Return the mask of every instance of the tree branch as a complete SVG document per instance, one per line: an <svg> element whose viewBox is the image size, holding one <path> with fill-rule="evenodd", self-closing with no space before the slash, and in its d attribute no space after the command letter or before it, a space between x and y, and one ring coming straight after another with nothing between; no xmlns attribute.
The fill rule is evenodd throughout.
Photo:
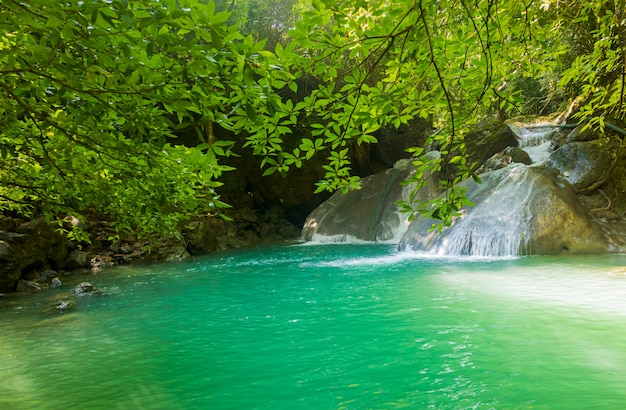
<svg viewBox="0 0 626 410"><path fill-rule="evenodd" d="M427 22L425 18L425 14L423 8L422 0L420 0L419 4L420 14L419 19L423 22L423 26L425 31L428 43L430 54L430 61L434 68L436 72L438 80L441 86L446 98L447 107L451 117L451 136L455 136L455 127L454 110L452 106L452 100L442 74L438 65L435 58L434 46L433 45L432 40Z"/></svg>

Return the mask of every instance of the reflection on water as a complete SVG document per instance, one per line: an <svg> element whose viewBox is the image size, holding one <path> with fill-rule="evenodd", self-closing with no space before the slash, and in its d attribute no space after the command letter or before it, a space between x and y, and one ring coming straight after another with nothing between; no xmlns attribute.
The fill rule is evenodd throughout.
<svg viewBox="0 0 626 410"><path fill-rule="evenodd" d="M623 325L626 315L626 257L524 258L511 260L430 259L414 254L398 254L388 245L352 244L263 248L176 263L113 269L87 278L109 296L78 298L72 311L64 314L52 309L58 296L56 290L26 297L4 296L0 301L0 409L114 408L151 409L332 408L580 408L620 408L626 399L626 330ZM85 278L65 279L65 292Z"/></svg>

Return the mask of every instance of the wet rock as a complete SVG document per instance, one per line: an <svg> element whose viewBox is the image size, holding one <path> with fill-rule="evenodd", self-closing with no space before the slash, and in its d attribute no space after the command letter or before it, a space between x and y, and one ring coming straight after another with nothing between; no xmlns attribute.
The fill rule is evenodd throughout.
<svg viewBox="0 0 626 410"><path fill-rule="evenodd" d="M608 178L615 164L620 152L620 143L614 139L608 138L602 138L589 141L572 142L564 145L555 151L546 162L546 166L553 167L558 170L565 179L578 191L584 191L591 192L604 184Z"/></svg>
<svg viewBox="0 0 626 410"><path fill-rule="evenodd" d="M21 223L16 228L15 232L0 231L0 291L14 291L20 279L28 281L38 280L38 272L50 269L63 269L66 264L68 251L66 238L55 231L55 227L42 220L43 219Z"/></svg>
<svg viewBox="0 0 626 410"><path fill-rule="evenodd" d="M63 285L62 284L61 280L57 277L53 277L55 278L52 278L50 285L53 288L57 288Z"/></svg>
<svg viewBox="0 0 626 410"><path fill-rule="evenodd" d="M0 240L0 260L5 260L9 257L11 253L11 249L9 245L6 241Z"/></svg>
<svg viewBox="0 0 626 410"><path fill-rule="evenodd" d="M67 310L73 307L75 305L71 302L66 300L61 300L56 304L55 309L61 311Z"/></svg>
<svg viewBox="0 0 626 410"><path fill-rule="evenodd" d="M20 280L19 280L15 290L17 292L36 292L41 290L42 288L35 282L22 279Z"/></svg>
<svg viewBox="0 0 626 410"><path fill-rule="evenodd" d="M527 165L532 164L532 161L528 153L519 147L508 147L503 151L496 154L487 160L477 172L478 174L503 168L514 163L521 163Z"/></svg>
<svg viewBox="0 0 626 410"><path fill-rule="evenodd" d="M97 270L102 268L111 267L115 265L115 263L112 257L107 255L94 255L90 260L90 264L92 268Z"/></svg>
<svg viewBox="0 0 626 410"><path fill-rule="evenodd" d="M219 220L215 218L210 218L214 220L196 220L192 221L185 226L183 233L187 243L187 249L191 255L203 255L215 251L217 248L217 238L216 231L218 231L220 227L224 229L223 225L223 220Z"/></svg>
<svg viewBox="0 0 626 410"><path fill-rule="evenodd" d="M78 269L87 267L88 263L88 253L84 251L80 250L74 250L69 253L68 257L67 266L65 266L69 269Z"/></svg>
<svg viewBox="0 0 626 410"><path fill-rule="evenodd" d="M582 126L577 126L566 136L565 143L591 141L598 138L598 134L593 130L588 128L586 129Z"/></svg>
<svg viewBox="0 0 626 410"><path fill-rule="evenodd" d="M246 222L253 223L257 222L259 218L257 214L254 210L253 210L249 208L242 210L239 212L239 216L241 220Z"/></svg>
<svg viewBox="0 0 626 410"><path fill-rule="evenodd" d="M58 276L58 272L54 270L46 270L39 273L37 279L38 282L49 282L54 278Z"/></svg>
<svg viewBox="0 0 626 410"><path fill-rule="evenodd" d="M141 256L142 260L151 261L172 261L185 259L190 256L186 248L184 243L174 236L166 236L164 237L158 236L147 242L143 242L139 247L135 248Z"/></svg>
<svg viewBox="0 0 626 410"><path fill-rule="evenodd" d="M16 227L25 222L24 221L24 220L18 218L14 218L6 216L0 215L0 231L13 231L17 228Z"/></svg>
<svg viewBox="0 0 626 410"><path fill-rule="evenodd" d="M519 144L515 135L508 125L501 121L495 118L488 118L479 123L476 127L465 135L465 140L467 159L467 165L476 164L477 168L481 167L487 160L508 147L517 147ZM457 169L456 165L444 165L443 175L454 175Z"/></svg>
<svg viewBox="0 0 626 410"><path fill-rule="evenodd" d="M74 287L73 292L76 296L86 296L93 295L101 293L100 292L94 285L89 282L81 282L81 283Z"/></svg>
<svg viewBox="0 0 626 410"><path fill-rule="evenodd" d="M567 253L584 254L609 252L611 248L600 228L590 217L578 200L574 190L566 181L560 180L554 170L544 167L527 167L518 165L481 175L483 181L480 185L471 180L461 183L467 190L467 196L476 206L462 209L462 215L453 222L452 226L441 233L429 230L434 221L427 219L418 219L413 222L400 242L400 248L449 255L464 255L493 256L533 254L537 255Z"/></svg>

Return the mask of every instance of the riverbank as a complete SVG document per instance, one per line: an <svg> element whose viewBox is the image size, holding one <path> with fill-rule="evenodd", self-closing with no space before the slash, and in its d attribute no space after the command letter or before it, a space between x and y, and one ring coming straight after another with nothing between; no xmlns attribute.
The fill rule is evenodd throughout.
<svg viewBox="0 0 626 410"><path fill-rule="evenodd" d="M120 235L113 229L108 221L94 219L81 222L74 218L67 220L66 224L79 224L89 239L85 241L71 240L59 232L58 224L48 222L42 218L30 221L7 216L0 216L0 293L17 292L34 292L57 285L63 275L74 270L89 269L95 270L111 266L141 262L172 261L229 249L236 249L263 242L293 239L299 237L299 229L283 217L280 210L261 211L249 208L229 211L230 221L214 216L197 217L186 223L180 228L180 236L154 234L147 237L138 237L130 234Z"/></svg>

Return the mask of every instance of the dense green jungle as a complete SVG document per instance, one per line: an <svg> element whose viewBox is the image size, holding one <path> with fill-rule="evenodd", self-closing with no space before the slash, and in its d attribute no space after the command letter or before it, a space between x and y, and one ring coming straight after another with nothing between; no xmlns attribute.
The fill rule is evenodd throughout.
<svg viewBox="0 0 626 410"><path fill-rule="evenodd" d="M100 1L4 0L0 6L0 226L0 292L12 292L21 278L30 279L48 270L97 267L140 260L173 259L242 246L259 240L297 237L307 215L333 193L359 190L362 178L391 168L398 159L409 159L415 169L408 181L415 193L396 205L412 218L431 218L439 231L445 229L469 202L461 182L478 176L479 165L468 153L476 127L488 120L553 115L561 124L608 137L621 147L626 130L626 5L624 0L448 0L436 1L410 0L222 0ZM597 191L610 181L615 189L601 191L611 205L619 202L621 177L615 173L594 185ZM423 202L416 193L433 180L444 198ZM610 169L623 170L622 153ZM428 155L431 147L437 147L440 156Z"/></svg>

